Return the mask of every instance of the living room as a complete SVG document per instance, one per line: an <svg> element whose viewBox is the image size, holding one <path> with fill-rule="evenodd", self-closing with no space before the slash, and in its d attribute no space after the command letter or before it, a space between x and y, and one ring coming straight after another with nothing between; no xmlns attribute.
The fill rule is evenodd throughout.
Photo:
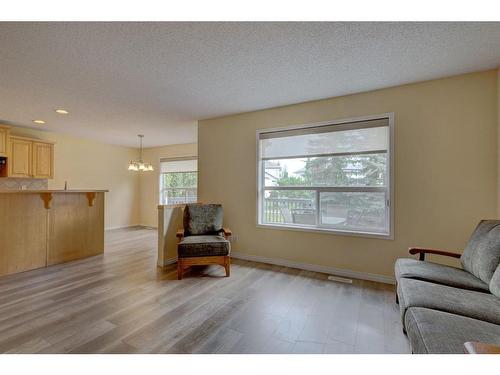
<svg viewBox="0 0 500 375"><path fill-rule="evenodd" d="M265 19L200 17L200 21L126 16L122 18L61 15L21 18L14 13L0 21L0 353L30 354L30 358L63 358L76 365L94 357L71 354L98 354L109 366L121 361L109 354L124 354L122 367L136 359L147 366L156 358L137 354L157 354L183 368L188 357L206 361L200 354L218 354L216 361L267 366L270 353L297 362L296 371L317 360L357 362L353 354L372 359L363 364L367 372L375 359L404 361L410 354L464 354L472 366L496 363L473 354L500 354L500 136L500 22L475 15L410 21L402 14L398 23L366 16L370 22L313 18ZM428 356L423 368L447 356ZM18 366L20 356L3 356Z"/></svg>

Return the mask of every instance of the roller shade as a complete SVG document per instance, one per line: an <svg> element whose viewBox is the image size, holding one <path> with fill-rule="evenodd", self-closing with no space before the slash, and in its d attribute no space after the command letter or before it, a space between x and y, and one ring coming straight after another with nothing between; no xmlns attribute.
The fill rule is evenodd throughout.
<svg viewBox="0 0 500 375"><path fill-rule="evenodd" d="M198 163L197 159L191 159L171 160L167 160L163 159L160 161L161 167L161 173L184 172L193 172L197 171L197 163Z"/></svg>
<svg viewBox="0 0 500 375"><path fill-rule="evenodd" d="M285 158L308 157L363 153L387 152L389 142L389 118L349 123L326 125L279 131L261 132L259 136L260 148L260 158L264 160Z"/></svg>

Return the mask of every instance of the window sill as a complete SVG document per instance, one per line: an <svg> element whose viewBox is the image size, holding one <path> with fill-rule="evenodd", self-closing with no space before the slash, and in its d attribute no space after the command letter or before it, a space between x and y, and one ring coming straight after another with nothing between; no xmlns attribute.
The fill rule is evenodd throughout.
<svg viewBox="0 0 500 375"><path fill-rule="evenodd" d="M297 226L288 225L270 224L266 224L258 223L257 228L265 229L282 230L286 230L307 232L327 234L336 235L357 237L372 238L390 240L394 240L393 234L389 233L385 234L381 233L361 232L355 231L340 230L324 228L317 227Z"/></svg>

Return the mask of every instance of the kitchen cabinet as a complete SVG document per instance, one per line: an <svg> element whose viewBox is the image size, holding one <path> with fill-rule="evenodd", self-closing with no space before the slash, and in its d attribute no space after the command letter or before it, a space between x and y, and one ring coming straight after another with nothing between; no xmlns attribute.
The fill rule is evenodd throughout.
<svg viewBox="0 0 500 375"><path fill-rule="evenodd" d="M0 157L6 157L8 153L8 147L9 131L9 127L4 126L0 125Z"/></svg>
<svg viewBox="0 0 500 375"><path fill-rule="evenodd" d="M53 178L53 161L54 155L52 143L32 139L23 137L14 136L10 136L9 141L8 163L9 177L34 178L49 179Z"/></svg>

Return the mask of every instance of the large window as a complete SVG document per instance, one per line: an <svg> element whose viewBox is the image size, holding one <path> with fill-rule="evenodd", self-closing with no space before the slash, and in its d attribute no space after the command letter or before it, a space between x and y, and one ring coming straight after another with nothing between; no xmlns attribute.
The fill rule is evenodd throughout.
<svg viewBox="0 0 500 375"><path fill-rule="evenodd" d="M258 130L258 224L262 225L379 236L384 237L392 237L391 180L391 141L392 115L380 117L325 123L282 129Z"/></svg>
<svg viewBox="0 0 500 375"><path fill-rule="evenodd" d="M160 188L160 204L176 204L193 203L197 201L197 159L193 158L182 158L180 159L161 159Z"/></svg>

